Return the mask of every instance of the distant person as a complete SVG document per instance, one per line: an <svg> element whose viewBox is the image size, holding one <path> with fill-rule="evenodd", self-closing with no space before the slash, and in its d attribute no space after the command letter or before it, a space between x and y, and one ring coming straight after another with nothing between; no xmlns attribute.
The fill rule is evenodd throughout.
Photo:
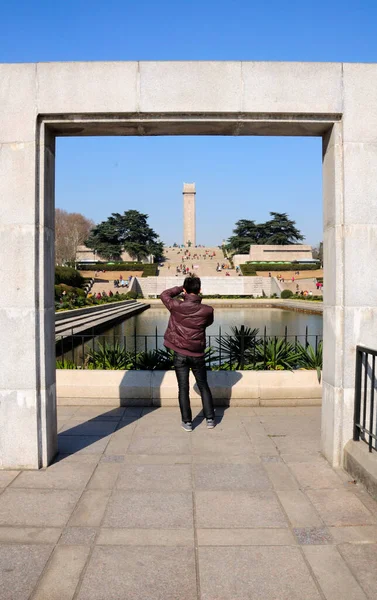
<svg viewBox="0 0 377 600"><path fill-rule="evenodd" d="M174 366L178 384L178 396L182 420L182 428L188 432L192 432L192 416L189 393L189 373L191 368L201 395L204 415L206 419L208 429L215 428L213 398L207 380L207 373L204 356L206 344L206 338L205 334L206 328L212 324L214 319L214 312L212 307L202 304L200 295L201 283L199 277L186 277L183 286L178 286L165 290L160 296L162 301L170 312L170 317L164 338L164 345L174 351ZM179 300L175 297L183 293L183 300Z"/></svg>

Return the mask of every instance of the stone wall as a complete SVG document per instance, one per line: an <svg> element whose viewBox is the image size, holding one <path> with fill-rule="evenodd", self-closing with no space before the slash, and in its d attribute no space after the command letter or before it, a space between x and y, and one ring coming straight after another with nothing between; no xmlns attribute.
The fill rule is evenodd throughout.
<svg viewBox="0 0 377 600"><path fill-rule="evenodd" d="M72 405L84 404L88 405L153 406L178 406L176 377L174 371L115 371L57 370L57 391L58 403L64 405ZM222 371L224 372L208 372L208 379L216 405L248 406L305 406L321 404L321 386L315 371ZM192 377L190 395L193 406L200 406L201 402L199 393Z"/></svg>
<svg viewBox="0 0 377 600"><path fill-rule="evenodd" d="M253 295L256 297L262 297L264 293L267 297L275 293L280 297L280 289L274 278L264 277L223 277L201 277L203 295L213 295L217 294L224 295ZM137 278L137 289L145 298L154 297L161 294L163 290L177 286L182 285L184 278L172 276L168 277L164 276L157 277Z"/></svg>
<svg viewBox="0 0 377 600"><path fill-rule="evenodd" d="M76 262L96 261L107 262L108 260L92 250L93 249L88 248L85 246L78 246L76 254ZM120 257L122 261L127 262L136 262L134 257L133 257L127 252L122 252ZM146 258L141 260L140 262L145 263L149 263L153 262L153 256L149 256Z"/></svg>

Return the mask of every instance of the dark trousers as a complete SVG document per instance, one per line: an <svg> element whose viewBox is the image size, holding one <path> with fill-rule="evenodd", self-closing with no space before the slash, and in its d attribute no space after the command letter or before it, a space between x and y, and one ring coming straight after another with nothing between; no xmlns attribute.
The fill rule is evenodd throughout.
<svg viewBox="0 0 377 600"><path fill-rule="evenodd" d="M183 355L176 352L174 354L174 367L178 383L179 397L179 403L182 417L182 421L188 422L192 422L192 416L189 393L189 372L191 368L201 395L204 415L206 419L213 419L214 415L213 398L207 380L207 372L204 357L192 357Z"/></svg>

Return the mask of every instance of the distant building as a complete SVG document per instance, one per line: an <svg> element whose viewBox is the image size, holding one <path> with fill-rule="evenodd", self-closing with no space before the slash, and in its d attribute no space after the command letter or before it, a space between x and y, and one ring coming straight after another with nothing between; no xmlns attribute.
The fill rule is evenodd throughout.
<svg viewBox="0 0 377 600"><path fill-rule="evenodd" d="M103 257L97 253L93 250L83 245L78 246L76 254L76 262L79 263L93 264L103 262L117 262L116 260L112 261ZM134 258L130 256L127 252L123 252L120 257L123 262L137 262ZM150 255L146 258L141 260L142 263L153 263L153 255Z"/></svg>
<svg viewBox="0 0 377 600"><path fill-rule="evenodd" d="M300 264L309 263L318 263L319 261L313 258L312 247L308 245L293 244L291 245L250 245L249 255L234 255L233 260L235 266L248 262L259 263L286 263L296 262Z"/></svg>

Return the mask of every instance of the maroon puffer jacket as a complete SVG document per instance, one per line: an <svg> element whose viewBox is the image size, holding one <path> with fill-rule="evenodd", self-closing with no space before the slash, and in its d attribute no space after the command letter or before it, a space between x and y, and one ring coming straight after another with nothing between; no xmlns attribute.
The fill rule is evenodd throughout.
<svg viewBox="0 0 377 600"><path fill-rule="evenodd" d="M203 356L206 344L205 333L205 329L214 322L214 312L212 307L201 304L201 299L198 295L192 294L185 294L183 301L174 298L184 291L182 285L165 290L160 296L162 301L171 313L167 329L164 338L164 345L183 355L192 356Z"/></svg>

